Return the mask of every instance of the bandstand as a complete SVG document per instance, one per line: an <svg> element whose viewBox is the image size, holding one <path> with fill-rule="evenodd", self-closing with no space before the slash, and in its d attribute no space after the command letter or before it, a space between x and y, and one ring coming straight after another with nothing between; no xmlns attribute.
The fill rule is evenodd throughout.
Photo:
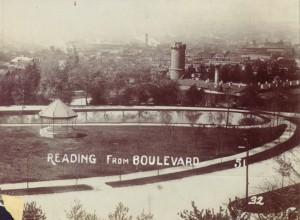
<svg viewBox="0 0 300 220"><path fill-rule="evenodd" d="M59 99L56 99L48 106L43 110L39 112L39 114L41 121L40 135L44 137L52 138L59 137L71 137L75 136L74 127L76 125L77 113L76 113L68 106Z"/></svg>

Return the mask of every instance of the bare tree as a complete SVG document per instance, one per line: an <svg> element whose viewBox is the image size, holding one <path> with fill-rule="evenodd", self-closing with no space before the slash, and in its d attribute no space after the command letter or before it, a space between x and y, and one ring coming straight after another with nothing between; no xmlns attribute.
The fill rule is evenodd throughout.
<svg viewBox="0 0 300 220"><path fill-rule="evenodd" d="M129 208L123 205L124 204L120 202L116 207L115 211L114 212L109 214L109 217L108 215L109 220L132 220L132 216L130 215L129 214Z"/></svg>
<svg viewBox="0 0 300 220"><path fill-rule="evenodd" d="M153 220L154 218L153 219L153 214L149 213L145 213L144 210L143 210L141 214L138 216L137 216L136 220Z"/></svg>
<svg viewBox="0 0 300 220"><path fill-rule="evenodd" d="M192 210L185 210L177 214L183 219L186 220L230 220L231 218L228 212L228 210L221 207L220 207L218 211L216 211L213 209L198 209L198 207L196 206L194 201L192 201Z"/></svg>
<svg viewBox="0 0 300 220"><path fill-rule="evenodd" d="M74 203L74 205L72 206L70 211L66 213L66 215L67 219L72 220L100 220L100 218L94 213L89 213L84 210L83 205L79 202L81 201L75 200Z"/></svg>
<svg viewBox="0 0 300 220"><path fill-rule="evenodd" d="M284 157L279 157L274 160L278 163L279 167L275 169L278 174L280 174L282 180L281 182L281 186L283 189L284 185L284 180L287 176L287 178L290 177L292 169L293 169L291 162L289 161Z"/></svg>
<svg viewBox="0 0 300 220"><path fill-rule="evenodd" d="M38 220L46 220L46 216L42 208L37 206L36 202L30 202L25 204L23 212L23 216L22 220L33 220L31 219Z"/></svg>

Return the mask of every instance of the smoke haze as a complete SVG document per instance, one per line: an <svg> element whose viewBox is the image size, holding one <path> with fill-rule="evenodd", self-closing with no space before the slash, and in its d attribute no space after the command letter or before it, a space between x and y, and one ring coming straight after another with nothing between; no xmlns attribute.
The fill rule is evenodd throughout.
<svg viewBox="0 0 300 220"><path fill-rule="evenodd" d="M158 41L162 41L167 38L179 38L184 40L202 37L221 36L225 37L231 34L241 36L250 32L274 36L274 32L280 38L296 41L298 28L298 17L299 9L297 0L228 0L224 1L218 0L154 0L148 1L142 0L27 0L1 0L1 37L3 41L11 41L49 45L57 45L69 41L80 40L96 42L129 42L142 36L147 33Z"/></svg>

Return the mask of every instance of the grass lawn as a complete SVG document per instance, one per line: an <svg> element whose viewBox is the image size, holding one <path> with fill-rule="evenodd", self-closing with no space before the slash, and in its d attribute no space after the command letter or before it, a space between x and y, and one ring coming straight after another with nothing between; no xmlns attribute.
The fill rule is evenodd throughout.
<svg viewBox="0 0 300 220"><path fill-rule="evenodd" d="M284 126L272 128L240 130L236 129L214 128L195 128L173 127L140 127L134 126L122 127L91 126L87 127L77 127L78 132L88 134L80 138L51 139L45 138L39 136L39 127L1 127L0 130L0 183L17 182L29 180L32 181L56 179L110 175L120 174L134 172L141 170L157 169L156 166L135 166L130 163L125 165L114 165L106 163L106 156L111 154L117 157L129 158L133 155L143 155L172 156L191 157L196 156L203 160L207 160L221 156L234 154L242 150L237 149L239 145L245 145L242 137L244 132L247 137L251 146L256 147L268 142L281 134L284 130ZM97 164L58 164L55 166L47 162L47 153L74 154L95 154L97 159Z"/></svg>

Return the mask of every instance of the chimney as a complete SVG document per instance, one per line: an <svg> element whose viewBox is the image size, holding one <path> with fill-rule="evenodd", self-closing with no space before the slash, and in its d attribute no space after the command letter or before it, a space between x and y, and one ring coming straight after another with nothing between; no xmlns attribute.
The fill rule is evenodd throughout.
<svg viewBox="0 0 300 220"><path fill-rule="evenodd" d="M215 66L214 82L214 83L216 87L219 83L219 66Z"/></svg>
<svg viewBox="0 0 300 220"><path fill-rule="evenodd" d="M145 45L146 47L149 46L149 37L147 32L145 35Z"/></svg>

